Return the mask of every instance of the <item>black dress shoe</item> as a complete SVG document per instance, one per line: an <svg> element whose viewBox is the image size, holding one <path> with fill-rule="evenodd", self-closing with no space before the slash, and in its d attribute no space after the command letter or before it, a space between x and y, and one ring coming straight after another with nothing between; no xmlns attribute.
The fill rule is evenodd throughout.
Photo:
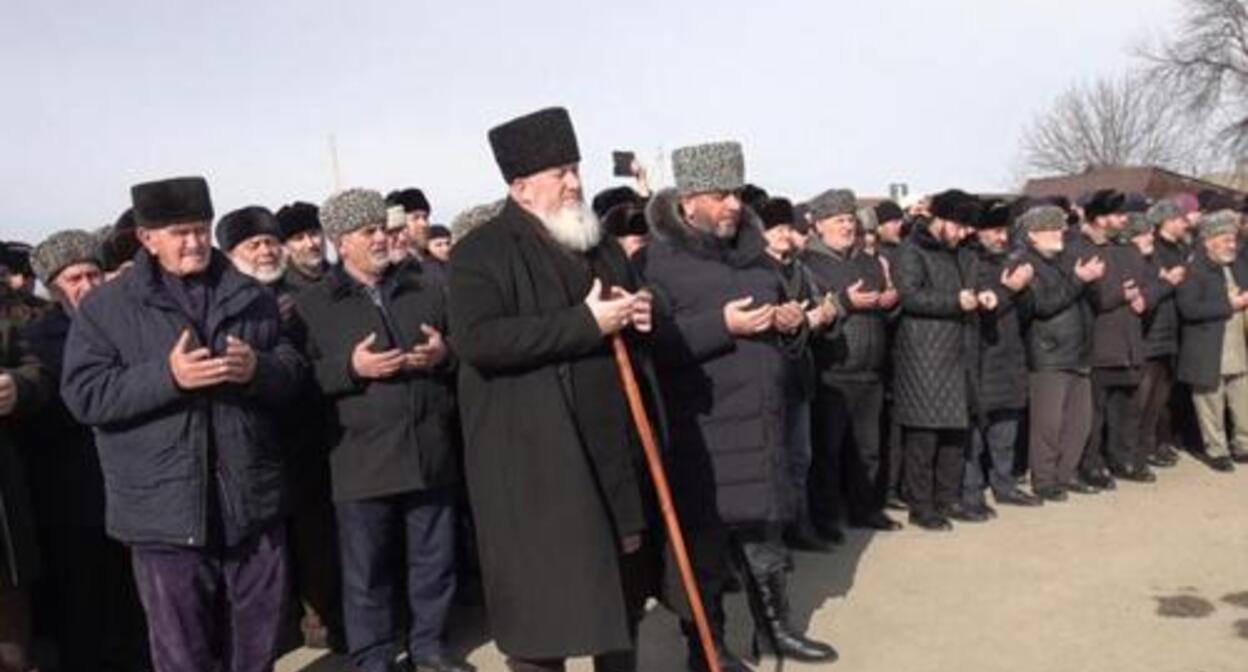
<svg viewBox="0 0 1248 672"><path fill-rule="evenodd" d="M982 514L988 519L994 519L998 517L996 510L994 509L985 502L977 502L972 508Z"/></svg>
<svg viewBox="0 0 1248 672"><path fill-rule="evenodd" d="M408 665L413 672L476 672L476 668L465 662L454 660L442 654L409 660Z"/></svg>
<svg viewBox="0 0 1248 672"><path fill-rule="evenodd" d="M1082 480L1077 479L1061 486L1066 492L1084 495L1093 495L1102 492L1101 488L1097 487Z"/></svg>
<svg viewBox="0 0 1248 672"><path fill-rule="evenodd" d="M882 512L877 512L861 518L851 518L850 527L861 529L868 529L878 531L896 531L902 529L902 524L892 519Z"/></svg>
<svg viewBox="0 0 1248 672"><path fill-rule="evenodd" d="M1042 506L1042 500L1034 495L1018 489L1014 489L994 497L995 501L999 505L1030 507Z"/></svg>
<svg viewBox="0 0 1248 672"><path fill-rule="evenodd" d="M1145 466L1142 465L1126 471L1118 478L1126 481L1141 483L1152 483L1157 480L1155 474Z"/></svg>
<svg viewBox="0 0 1248 672"><path fill-rule="evenodd" d="M956 503L938 507L938 513L943 516L956 521L972 523L986 522L989 518L987 514L977 508L967 506L960 503Z"/></svg>
<svg viewBox="0 0 1248 672"><path fill-rule="evenodd" d="M920 512L912 510L909 515L909 522L913 525L925 530L932 531L948 531L954 529L949 520L940 514L933 512Z"/></svg>
<svg viewBox="0 0 1248 672"><path fill-rule="evenodd" d="M1116 485L1112 477L1105 473L1101 472L1086 472L1079 475L1078 480L1084 484L1089 485L1100 490L1112 490L1116 489Z"/></svg>
<svg viewBox="0 0 1248 672"><path fill-rule="evenodd" d="M1168 468L1177 465L1177 457L1171 457L1159 451L1150 455L1145 458L1146 463L1150 466L1158 468Z"/></svg>
<svg viewBox="0 0 1248 672"><path fill-rule="evenodd" d="M1043 501L1050 502L1063 502L1067 500L1066 489L1061 486L1054 485L1052 486L1043 486L1035 489L1035 495Z"/></svg>
<svg viewBox="0 0 1248 672"><path fill-rule="evenodd" d="M1209 466L1216 471L1226 473L1235 471L1235 464L1231 457L1226 456L1209 459Z"/></svg>
<svg viewBox="0 0 1248 672"><path fill-rule="evenodd" d="M1240 464L1248 464L1248 452L1236 451L1231 451L1231 458L1235 463Z"/></svg>

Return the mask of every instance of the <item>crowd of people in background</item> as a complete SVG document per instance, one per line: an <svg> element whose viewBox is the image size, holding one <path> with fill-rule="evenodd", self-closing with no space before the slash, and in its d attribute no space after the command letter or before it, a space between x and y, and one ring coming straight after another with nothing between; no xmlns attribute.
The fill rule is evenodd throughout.
<svg viewBox="0 0 1248 672"><path fill-rule="evenodd" d="M447 615L467 584L480 587L492 636L513 670L563 670L566 658L592 656L598 672L637 670L638 627L652 598L680 617L691 670L705 670L708 652L729 672L751 669L724 641L724 595L743 590L755 628L751 655L832 663L836 648L796 628L788 609L794 550L834 564L846 530L940 532L997 518L996 506L1047 507L1145 482L1185 458L1229 474L1248 457L1248 204L1220 190L1154 196L1100 189L1074 198L988 197L951 189L900 204L832 188L799 202L747 182L741 144L717 141L672 152L673 186L653 192L635 165L636 185L611 187L586 200L576 134L567 111L551 107L499 124L487 136L508 193L438 226L422 190L343 189L317 204L249 205L219 216L204 177L176 177L133 185L130 208L104 230L65 228L32 245L5 243L0 264L0 671L270 671L280 654L302 645L344 652L361 672L471 670L446 644ZM613 347L628 351L660 448L717 650L704 651L675 571Z"/></svg>

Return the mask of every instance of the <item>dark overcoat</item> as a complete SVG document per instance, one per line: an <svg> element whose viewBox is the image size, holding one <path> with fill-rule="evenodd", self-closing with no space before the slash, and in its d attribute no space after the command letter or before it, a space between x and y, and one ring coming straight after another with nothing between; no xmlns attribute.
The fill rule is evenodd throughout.
<svg viewBox="0 0 1248 672"><path fill-rule="evenodd" d="M38 571L38 554L34 511L31 503L26 470L16 438L16 428L45 404L53 388L51 379L35 357L27 352L20 342L18 324L11 318L0 316L0 371L13 375L17 391L17 404L13 413L0 419L0 589L16 587L30 588Z"/></svg>
<svg viewBox="0 0 1248 672"><path fill-rule="evenodd" d="M1226 323L1234 314L1229 298L1224 266L1214 263L1202 249L1194 253L1185 281L1179 285L1177 292L1177 307L1181 322L1180 346L1176 378L1199 390L1208 390L1218 385L1221 369Z"/></svg>

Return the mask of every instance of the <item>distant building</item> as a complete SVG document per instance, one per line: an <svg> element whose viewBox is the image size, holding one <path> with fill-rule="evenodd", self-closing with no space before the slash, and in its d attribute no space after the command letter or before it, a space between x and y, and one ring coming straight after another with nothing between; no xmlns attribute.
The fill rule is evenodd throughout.
<svg viewBox="0 0 1248 672"><path fill-rule="evenodd" d="M1196 193L1206 190L1216 191L1238 199L1244 198L1244 191L1236 185L1232 186L1205 179L1187 176L1154 166L1141 166L1094 169L1078 175L1047 177L1029 180L1024 188L1024 195L1034 197L1065 196L1073 201L1081 195L1103 189L1113 189L1126 193L1140 193L1151 199L1160 199L1179 193Z"/></svg>

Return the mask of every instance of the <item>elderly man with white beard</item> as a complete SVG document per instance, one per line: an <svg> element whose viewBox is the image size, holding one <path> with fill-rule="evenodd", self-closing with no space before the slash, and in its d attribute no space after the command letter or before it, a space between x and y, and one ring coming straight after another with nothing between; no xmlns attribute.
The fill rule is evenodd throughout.
<svg viewBox="0 0 1248 672"><path fill-rule="evenodd" d="M485 596L493 633L512 670L562 670L567 657L595 656L595 670L635 670L634 640L662 540L649 535L642 459L613 360L611 339L622 332L645 384L649 371L641 348L650 330L650 297L641 291L620 245L607 235L583 200L577 139L566 109L551 107L505 123L489 131L489 140L509 193L501 211L454 246L449 271L450 338L460 361L459 396L465 443L466 482L477 529Z"/></svg>

